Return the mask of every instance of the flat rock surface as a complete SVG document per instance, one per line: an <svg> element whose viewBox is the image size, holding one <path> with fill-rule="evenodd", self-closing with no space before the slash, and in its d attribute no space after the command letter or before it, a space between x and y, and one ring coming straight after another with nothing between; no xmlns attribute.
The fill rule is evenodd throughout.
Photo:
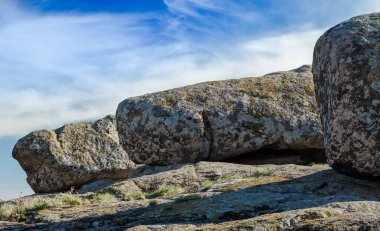
<svg viewBox="0 0 380 231"><path fill-rule="evenodd" d="M126 151L131 155L131 159L137 163L156 165L164 165L191 162L202 160L222 160L263 148L282 149L323 149L323 142L319 114L317 110L310 66L305 65L294 70L274 73L259 77L200 83L195 85L129 98L119 104L116 116L120 141Z"/></svg>
<svg viewBox="0 0 380 231"><path fill-rule="evenodd" d="M317 100L321 113L321 117L324 134L324 140L328 163L335 169L343 173L354 176L380 179L380 74L380 13L375 13L355 17L340 24L330 29L323 35L318 40L314 50L313 69Z"/></svg>
<svg viewBox="0 0 380 231"><path fill-rule="evenodd" d="M56 192L68 190L72 187L77 188L83 185L96 180L111 178L115 179L124 178L128 175L135 166L119 143L118 135L116 131L115 116L108 116L95 122L87 122L71 124L66 125L58 129L50 131L45 130L35 131L20 139L15 146L13 152L13 157L18 160L20 164L27 174L27 180L29 184L35 192Z"/></svg>
<svg viewBox="0 0 380 231"><path fill-rule="evenodd" d="M0 228L8 230L24 229L53 230L87 229L108 230L197 230L235 230L239 229L278 230L378 230L380 226L380 182L356 179L337 173L325 164L319 164L310 166L288 165L263 165L257 166L215 162L201 162L194 164L181 164L157 167L139 166L128 179L119 181L98 181L85 186L74 194L56 194L36 195L0 203L0 217L6 206L17 206L34 205L34 209L29 209L27 213L16 214L0 219ZM55 206L53 201L67 201L68 197L80 198L80 203L71 203L64 202ZM112 199L93 200L100 195L113 195ZM48 201L47 206L35 206L35 202Z"/></svg>

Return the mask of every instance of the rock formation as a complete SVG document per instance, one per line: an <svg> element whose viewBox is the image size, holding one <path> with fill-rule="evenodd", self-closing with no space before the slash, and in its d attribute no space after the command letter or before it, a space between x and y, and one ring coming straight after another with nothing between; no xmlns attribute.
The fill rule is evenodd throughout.
<svg viewBox="0 0 380 231"><path fill-rule="evenodd" d="M181 164L166 166L141 166L131 173L129 179L119 181L111 180L104 180L87 185L74 194L60 194L37 195L0 203L0 211L11 211L0 219L0 229L59 230L260 230L380 230L380 191L379 182L356 179L338 173L329 168L327 164L307 166L289 165L270 165L254 166L215 162L200 162L196 164Z"/></svg>
<svg viewBox="0 0 380 231"><path fill-rule="evenodd" d="M357 16L330 29L319 38L314 50L313 71L317 102L319 106L324 134L324 141L328 162L333 168L343 173L355 176L380 178L380 48L380 13Z"/></svg>
<svg viewBox="0 0 380 231"><path fill-rule="evenodd" d="M203 83L127 99L119 104L116 117L109 116L94 122L86 122L66 125L53 131L42 130L33 132L18 141L13 150L13 157L18 160L28 176L27 180L35 192L60 192L64 193L37 194L7 201L0 200L0 230L237 230L380 230L380 182L354 178L348 175L380 179L380 13L355 17L328 30L317 42L314 53L313 70L316 94L309 65L286 72L278 72L259 77ZM324 145L330 166L347 175L340 174L325 164L311 164L307 166L288 164L289 160L302 164L317 161ZM232 161L253 165L201 161ZM131 159L139 163L166 166L135 165ZM321 114L317 108L315 93Z"/></svg>
<svg viewBox="0 0 380 231"><path fill-rule="evenodd" d="M13 150L13 157L18 160L20 164L27 174L27 181L35 192L55 192L68 190L72 187L76 188L93 181L102 179L113 178L111 179L125 178L134 167L128 155L119 144L119 140L117 135L114 116L108 116L95 122L86 122L66 125L53 131L42 130L32 132L18 141Z"/></svg>
<svg viewBox="0 0 380 231"><path fill-rule="evenodd" d="M132 160L138 163L166 165L187 162L195 162L201 160L221 160L264 148L279 149L323 149L323 142L320 121L315 99L310 66L304 66L291 71L274 73L258 78L249 78L210 82L203 83L127 99L119 104L116 116L120 141L124 148L130 155Z"/></svg>

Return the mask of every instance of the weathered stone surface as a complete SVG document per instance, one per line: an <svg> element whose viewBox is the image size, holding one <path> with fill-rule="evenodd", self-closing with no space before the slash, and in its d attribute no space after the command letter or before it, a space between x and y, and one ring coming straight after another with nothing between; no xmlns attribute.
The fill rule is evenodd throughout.
<svg viewBox="0 0 380 231"><path fill-rule="evenodd" d="M13 150L13 157L18 160L20 164L27 174L27 181L35 192L55 192L68 190L72 187L76 188L90 182L102 179L118 179L127 177L128 173L134 168L134 164L130 159L128 155L119 144L118 136L116 130L114 116L108 116L95 122L86 122L66 125L56 130L52 131L43 130L32 132L18 141Z"/></svg>
<svg viewBox="0 0 380 231"><path fill-rule="evenodd" d="M282 212L262 215L254 218L244 219L239 219L232 221L216 224L211 223L205 224L193 224L147 225L141 225L128 229L134 231L140 231L179 230L195 231L202 230L208 231L223 230L258 230L262 231L285 230L329 230L333 231L348 230L380 230L380 224L379 213L374 211L379 211L380 205L378 202L373 202L368 201L364 202L344 202L332 203L326 206L316 208L300 209L289 212Z"/></svg>
<svg viewBox="0 0 380 231"><path fill-rule="evenodd" d="M257 150L261 148L284 149L322 149L323 145L320 121L315 99L310 66L303 66L291 71L274 73L258 78L249 78L203 83L127 99L119 104L116 116L119 135L121 143L134 161L138 163L167 165L176 163L193 162L200 160L220 160Z"/></svg>
<svg viewBox="0 0 380 231"><path fill-rule="evenodd" d="M83 188L92 188L91 192L70 195L63 194L35 195L10 201L0 205L0 216L4 206L23 206L35 208L34 210L9 216L0 223L0 228L17 229L26 228L38 230L158 230L353 230L380 230L380 182L362 180L339 174L325 164L309 166L287 165L270 165L254 166L215 162L200 162L196 164L181 164L157 167L141 166L132 173L130 179L112 182L106 181L91 183ZM113 194L119 199L110 201L94 201L90 199L106 192ZM77 204L74 199L66 200L67 197L81 198Z"/></svg>
<svg viewBox="0 0 380 231"><path fill-rule="evenodd" d="M380 75L380 13L374 13L355 17L332 28L319 38L314 50L313 71L317 99L320 110L324 136L324 143L327 154L328 163L335 169L343 173L355 176L380 178Z"/></svg>

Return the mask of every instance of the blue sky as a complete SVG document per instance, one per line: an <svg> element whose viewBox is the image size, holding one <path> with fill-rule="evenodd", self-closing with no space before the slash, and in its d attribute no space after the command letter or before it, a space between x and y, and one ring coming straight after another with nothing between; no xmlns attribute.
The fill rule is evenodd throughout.
<svg viewBox="0 0 380 231"><path fill-rule="evenodd" d="M11 150L17 139L36 129L52 129L70 122L96 119L115 112L118 103L128 97L204 81L262 75L269 72L292 69L304 64L311 64L313 47L318 37L329 27L356 15L380 10L380 1L375 0L228 0L86 0L0 0L0 190L0 197L12 198L31 193L22 170L11 157Z"/></svg>

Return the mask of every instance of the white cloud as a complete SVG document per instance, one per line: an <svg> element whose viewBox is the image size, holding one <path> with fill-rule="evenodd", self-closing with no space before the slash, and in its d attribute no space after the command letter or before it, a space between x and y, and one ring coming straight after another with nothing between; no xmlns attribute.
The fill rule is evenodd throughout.
<svg viewBox="0 0 380 231"><path fill-rule="evenodd" d="M205 18L207 14L201 14L206 11L214 13L221 14L225 16L232 16L236 18L247 20L251 20L256 19L260 16L260 12L249 9L255 5L247 1L243 4L237 1L219 0L218 1L212 0L164 0L164 2L167 6L170 12L181 15L194 17L201 18Z"/></svg>

